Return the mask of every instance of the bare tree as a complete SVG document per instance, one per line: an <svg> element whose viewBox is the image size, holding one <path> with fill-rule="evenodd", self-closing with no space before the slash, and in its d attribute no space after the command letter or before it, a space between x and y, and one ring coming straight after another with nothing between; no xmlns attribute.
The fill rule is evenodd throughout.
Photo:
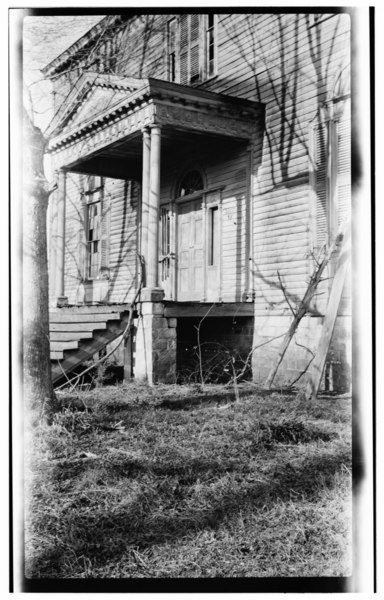
<svg viewBox="0 0 384 600"><path fill-rule="evenodd" d="M44 174L43 160L46 141L40 129L34 126L28 112L24 109L23 127L24 139L23 166L23 323L24 333L23 348L24 388L27 416L34 423L40 419L50 421L58 406L52 383L50 358L49 335L48 286L47 249L46 220L49 197L55 186L50 186Z"/></svg>

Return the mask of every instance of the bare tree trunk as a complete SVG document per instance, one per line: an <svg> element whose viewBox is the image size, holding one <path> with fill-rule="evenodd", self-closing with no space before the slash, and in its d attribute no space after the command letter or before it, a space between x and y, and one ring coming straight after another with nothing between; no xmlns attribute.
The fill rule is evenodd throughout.
<svg viewBox="0 0 384 600"><path fill-rule="evenodd" d="M45 140L40 130L32 124L26 112L24 118L23 202L23 356L24 378L24 401L27 420L35 424L40 418L49 422L57 408L57 401L54 393L51 376L49 337L48 278L46 217L50 191L43 170L43 158L45 146Z"/></svg>

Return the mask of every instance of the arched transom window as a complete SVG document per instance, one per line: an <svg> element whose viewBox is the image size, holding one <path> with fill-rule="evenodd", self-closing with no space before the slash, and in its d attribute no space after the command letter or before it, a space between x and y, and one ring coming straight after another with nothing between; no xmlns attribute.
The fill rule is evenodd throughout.
<svg viewBox="0 0 384 600"><path fill-rule="evenodd" d="M180 183L178 190L177 196L180 197L191 194L195 192L203 189L204 187L203 179L199 171L195 170L191 170L184 175Z"/></svg>

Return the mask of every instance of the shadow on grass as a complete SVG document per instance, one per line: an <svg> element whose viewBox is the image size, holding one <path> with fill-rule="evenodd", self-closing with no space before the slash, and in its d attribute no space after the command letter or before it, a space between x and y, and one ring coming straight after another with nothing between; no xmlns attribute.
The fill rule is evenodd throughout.
<svg viewBox="0 0 384 600"><path fill-rule="evenodd" d="M248 477L241 476L228 487L218 485L212 488L205 488L205 498L194 494L190 487L198 482L203 484L208 474L215 474L216 484L222 478L226 478L231 471L231 464L226 462L193 460L189 464L174 466L143 465L135 461L123 461L120 476L127 476L127 495L130 487L129 479L133 473L146 470L158 477L157 484L152 478L144 493L140 492L126 502L110 511L99 502L87 507L85 511L72 515L64 511L57 523L58 532L51 530L49 534L62 539L63 546L68 546L68 540L63 538L69 530L71 554L78 557L85 556L98 568L112 559L116 565L131 547L143 550L179 539L193 532L217 529L222 523L241 513L272 506L276 501L290 501L293 497L313 503L325 489L332 489L335 484L335 475L350 458L345 450L331 456L325 453L304 459L301 465L295 466L286 461L275 464L267 481L257 480L257 472L253 478L250 469ZM45 549L30 568L33 577L57 577L68 576L61 572L66 556L59 557L49 548ZM56 568L56 574L51 573Z"/></svg>

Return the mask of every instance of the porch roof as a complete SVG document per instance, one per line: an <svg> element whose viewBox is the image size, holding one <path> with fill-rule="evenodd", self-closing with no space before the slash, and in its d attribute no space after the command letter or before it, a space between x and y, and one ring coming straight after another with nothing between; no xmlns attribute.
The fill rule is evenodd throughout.
<svg viewBox="0 0 384 600"><path fill-rule="evenodd" d="M151 78L143 79L87 72L81 76L49 126L46 134L49 138L48 151L53 154L56 167L72 168L81 171L85 169L84 161L100 158L113 158L118 161L129 156L134 160L141 161L141 131L145 126L160 125L164 132L163 140L190 139L197 136L207 138L223 138L245 142L252 139L263 129L264 104Z"/></svg>

